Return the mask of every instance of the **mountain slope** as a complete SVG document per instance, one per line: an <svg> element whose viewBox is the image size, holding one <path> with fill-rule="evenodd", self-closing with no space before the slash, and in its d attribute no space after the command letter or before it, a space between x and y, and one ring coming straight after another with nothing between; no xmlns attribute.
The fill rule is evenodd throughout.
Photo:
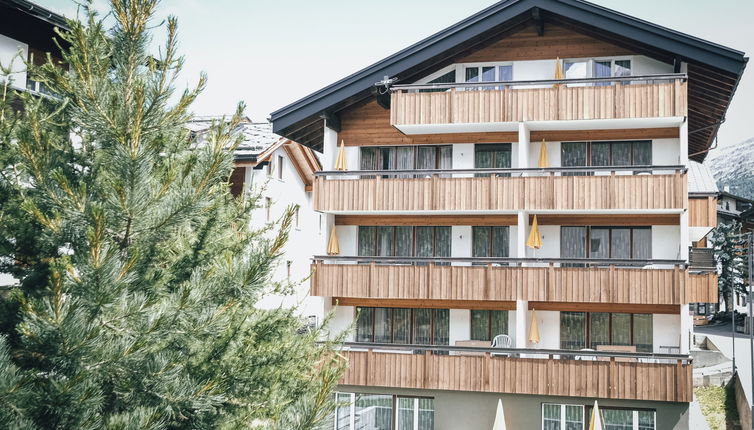
<svg viewBox="0 0 754 430"><path fill-rule="evenodd" d="M718 186L722 191L725 186L730 186L730 193L751 199L754 199L754 136L740 143L717 148L710 152L709 156L705 163L709 168L717 181Z"/></svg>

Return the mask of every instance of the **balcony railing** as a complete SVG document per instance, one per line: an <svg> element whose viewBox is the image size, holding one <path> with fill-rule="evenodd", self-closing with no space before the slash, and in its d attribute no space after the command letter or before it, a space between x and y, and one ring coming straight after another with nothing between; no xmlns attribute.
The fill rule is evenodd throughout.
<svg viewBox="0 0 754 430"><path fill-rule="evenodd" d="M461 83L391 85L391 124L409 134L422 132L422 126L487 124L508 122L611 119L685 117L687 113L687 77L684 73L619 77L549 80ZM459 131L448 128L448 132Z"/></svg>
<svg viewBox="0 0 754 430"><path fill-rule="evenodd" d="M692 398L692 361L689 355L628 353L597 351L477 348L473 347L347 343L341 353L350 363L340 382L344 385L397 388L466 391L637 400L690 402Z"/></svg>
<svg viewBox="0 0 754 430"><path fill-rule="evenodd" d="M314 187L313 204L315 210L329 212L408 211L590 210L684 210L688 204L686 166L577 167L506 169L373 170L367 171L317 171Z"/></svg>
<svg viewBox="0 0 754 430"><path fill-rule="evenodd" d="M697 274L689 272L684 261L675 260L568 259L495 258L383 257L315 256L312 268L311 295L326 297L413 300L511 301L518 300L560 302L677 305L693 302L714 302L717 296L716 273Z"/></svg>

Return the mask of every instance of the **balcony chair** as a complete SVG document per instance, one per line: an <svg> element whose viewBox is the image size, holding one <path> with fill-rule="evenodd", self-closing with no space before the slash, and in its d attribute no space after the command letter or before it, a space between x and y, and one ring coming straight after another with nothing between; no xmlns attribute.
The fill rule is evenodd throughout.
<svg viewBox="0 0 754 430"><path fill-rule="evenodd" d="M493 338L491 348L497 348L506 349L511 347L511 337L505 334L497 335ZM510 356L510 353L493 353L492 356Z"/></svg>

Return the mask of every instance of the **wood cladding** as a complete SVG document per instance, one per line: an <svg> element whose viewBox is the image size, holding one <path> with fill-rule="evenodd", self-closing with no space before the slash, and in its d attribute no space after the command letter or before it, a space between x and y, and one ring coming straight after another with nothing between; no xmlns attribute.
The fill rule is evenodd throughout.
<svg viewBox="0 0 754 430"><path fill-rule="evenodd" d="M481 301L441 300L422 300L400 299L382 299L364 298L332 297L332 305L349 306L378 307L397 308L409 308L413 309L420 308L447 309L495 310L516 310L515 302L511 301L491 301L487 300Z"/></svg>
<svg viewBox="0 0 754 430"><path fill-rule="evenodd" d="M463 216L447 215L398 215L394 216L390 215L335 215L335 225L383 226L456 226L461 225L486 226L517 225L517 215L467 215Z"/></svg>
<svg viewBox="0 0 754 430"><path fill-rule="evenodd" d="M707 196L703 197L690 197L688 202L689 218L689 226L694 227L715 227L717 224L717 200L715 196Z"/></svg>
<svg viewBox="0 0 754 430"><path fill-rule="evenodd" d="M685 209L687 202L687 174L678 172L673 174L644 175L544 176L509 177L490 176L486 177L432 178L398 178L328 179L320 175L315 180L313 198L314 211L329 212L408 211L481 211L504 210L590 210Z"/></svg>
<svg viewBox="0 0 754 430"><path fill-rule="evenodd" d="M718 303L718 281L716 273L702 273L698 274L690 274L688 286L689 302L694 303Z"/></svg>
<svg viewBox="0 0 754 430"><path fill-rule="evenodd" d="M681 268L657 269L604 267L595 268L549 267L467 266L346 264L327 264L318 261L312 265L311 296L363 299L398 300L489 301L500 302L522 300L548 302L659 305L679 305L711 298L717 284L710 278L701 278Z"/></svg>
<svg viewBox="0 0 754 430"><path fill-rule="evenodd" d="M643 304L621 303L600 303L566 302L544 302L540 301L536 302L528 302L528 310L553 311L590 312L627 313L638 313L667 314L678 315L680 311L680 305L666 304Z"/></svg>
<svg viewBox="0 0 754 430"><path fill-rule="evenodd" d="M605 215L583 214L539 214L537 217L539 225L581 226L643 226L666 225L680 225L680 214L637 214L625 215L615 214ZM529 215L529 225L533 220L533 215Z"/></svg>
<svg viewBox="0 0 754 430"><path fill-rule="evenodd" d="M648 363L632 361L593 361L558 358L524 358L484 355L479 356L463 355L413 354L352 350L340 352L348 359L348 367L340 381L344 385L397 388L484 392L636 400L682 402L690 402L692 398L692 365L688 363Z"/></svg>
<svg viewBox="0 0 754 430"><path fill-rule="evenodd" d="M343 140L346 146L379 146L402 145L443 144L464 143L490 143L513 142L518 141L518 132L458 133L405 135L390 125L390 111L382 108L374 101L366 103L346 110L341 113L341 131L338 136L339 141ZM633 139L679 138L679 129L675 127L667 128L619 129L593 130L535 130L530 132L530 140L535 143L542 140L551 141L612 140Z"/></svg>
<svg viewBox="0 0 754 430"><path fill-rule="evenodd" d="M676 79L676 82L647 84L594 86L561 86L554 88L496 89L437 92L395 92L391 94L391 124L395 126L411 125L467 124L509 122L635 118L682 117L687 116L686 83Z"/></svg>
<svg viewBox="0 0 754 430"><path fill-rule="evenodd" d="M577 58L630 55L635 53L619 46L602 41L559 25L547 23L543 35L539 37L535 25L528 25L523 29L455 61L459 63L512 61L533 60L551 60L557 57L564 58Z"/></svg>

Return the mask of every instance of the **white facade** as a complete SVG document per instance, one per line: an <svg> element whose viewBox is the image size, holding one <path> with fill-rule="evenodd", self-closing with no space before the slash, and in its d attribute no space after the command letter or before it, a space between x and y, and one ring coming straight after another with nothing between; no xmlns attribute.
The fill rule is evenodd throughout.
<svg viewBox="0 0 754 430"><path fill-rule="evenodd" d="M0 35L0 64L4 67L10 67L11 73L12 85L17 88L26 88L26 67L24 63L28 57L28 44L16 40L1 34Z"/></svg>

